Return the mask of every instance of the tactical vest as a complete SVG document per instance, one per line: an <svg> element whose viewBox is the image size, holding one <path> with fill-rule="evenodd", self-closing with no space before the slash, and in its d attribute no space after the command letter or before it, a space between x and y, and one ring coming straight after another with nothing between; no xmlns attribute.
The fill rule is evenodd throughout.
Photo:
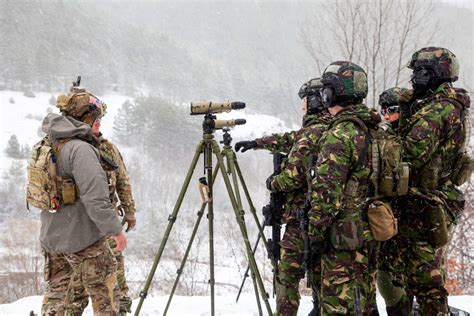
<svg viewBox="0 0 474 316"><path fill-rule="evenodd" d="M28 178L26 199L27 203L27 208L29 211L29 204L38 209L53 212L58 211L62 205L73 204L79 197L79 193L73 179L65 177L58 176L57 166L57 162L59 158L60 152L64 146L72 138L63 139L55 143L51 142L47 135L42 140L33 146L27 169L27 174Z"/></svg>

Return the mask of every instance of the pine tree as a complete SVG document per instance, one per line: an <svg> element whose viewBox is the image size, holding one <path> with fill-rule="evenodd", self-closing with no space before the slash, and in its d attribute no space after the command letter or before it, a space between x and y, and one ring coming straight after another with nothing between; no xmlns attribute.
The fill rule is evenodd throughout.
<svg viewBox="0 0 474 316"><path fill-rule="evenodd" d="M6 155L11 158L20 159L22 158L22 154L18 140L16 135L14 133L10 138L7 144L7 146L5 150Z"/></svg>
<svg viewBox="0 0 474 316"><path fill-rule="evenodd" d="M129 146L132 142L131 136L133 135L133 120L132 120L134 109L134 104L130 100L126 100L122 105L120 109L116 115L114 119L114 123L113 127L114 133L120 143L122 143Z"/></svg>

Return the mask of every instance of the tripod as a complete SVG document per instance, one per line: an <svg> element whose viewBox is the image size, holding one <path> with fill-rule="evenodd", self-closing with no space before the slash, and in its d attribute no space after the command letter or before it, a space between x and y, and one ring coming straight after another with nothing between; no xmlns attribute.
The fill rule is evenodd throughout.
<svg viewBox="0 0 474 316"><path fill-rule="evenodd" d="M263 300L269 316L272 312L259 270L250 244L244 218L238 183L239 179L243 189L261 236L266 245L266 240L248 191L238 165L235 154L232 149L229 130L225 130L223 143L224 147L221 154L219 146L214 138L215 124L215 116L209 113L204 116L203 129L203 138L197 146L195 153L172 213L168 218L169 222L152 266L146 281L144 289L140 293L140 299L134 316L138 316L142 305L148 293L149 288L165 247L179 210L200 156L204 154L204 166L208 187L208 201L202 203L194 228L175 280L164 314L166 315L193 242L206 206L208 210L207 214L209 234L209 253L211 305L211 315L215 316L214 273L214 235L213 184L219 170L220 170L245 246L250 268L260 316L262 315L259 294ZM212 160L213 153L217 159L216 166L213 171ZM229 177L229 173L232 177L234 188L233 190ZM224 163L223 157L226 157L227 169Z"/></svg>

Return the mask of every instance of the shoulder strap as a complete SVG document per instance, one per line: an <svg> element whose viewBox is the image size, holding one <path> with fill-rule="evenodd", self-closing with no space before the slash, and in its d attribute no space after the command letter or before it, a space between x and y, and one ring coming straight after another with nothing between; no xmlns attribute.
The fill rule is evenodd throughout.
<svg viewBox="0 0 474 316"><path fill-rule="evenodd" d="M366 134L364 147L361 153L361 155L359 155L358 160L354 166L354 170L357 170L361 165L367 154L369 145L372 140L372 136L366 124L358 117L354 115L352 116L344 116L335 120L336 121L332 122L330 127L332 127L339 124L343 122L352 122L361 128L365 134Z"/></svg>

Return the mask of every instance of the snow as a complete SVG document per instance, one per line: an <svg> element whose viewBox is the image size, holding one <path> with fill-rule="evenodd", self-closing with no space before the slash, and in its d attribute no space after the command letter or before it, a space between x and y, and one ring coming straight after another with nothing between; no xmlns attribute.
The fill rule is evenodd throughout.
<svg viewBox="0 0 474 316"><path fill-rule="evenodd" d="M229 315L258 315L258 311L254 294L242 294L238 303L235 303L235 295L215 296L215 314L220 316ZM167 315L191 316L204 315L210 315L210 296L174 296L169 309ZM33 309L35 313L40 313L42 299L41 295L23 298L10 304L0 305L0 315L7 316L26 315ZM140 315L149 316L162 315L168 301L168 296L162 296L154 297L152 296L145 299L141 309ZM474 296L465 296L455 296L449 297L449 305L468 312L474 316ZM298 315L307 315L312 308L311 297L303 295ZM380 316L386 315L384 302L382 298L378 295L377 300ZM83 315L93 315L90 303ZM269 301L273 311L275 307L274 299L270 297ZM139 299L133 301L133 309L138 305ZM265 307L262 302L263 315L265 315Z"/></svg>
<svg viewBox="0 0 474 316"><path fill-rule="evenodd" d="M44 92L35 92L36 97L32 98L24 97L23 92L4 90L0 92L0 176L10 165L11 159L6 157L4 151L11 135L15 134L21 146L27 143L31 148L40 138L38 132L41 127L41 123L48 110L56 113L60 113L56 107L49 104L49 100L52 95L56 98L61 92L54 93ZM234 128L232 135L236 140L248 139L262 136L269 133L275 132L288 131L289 129L282 120L272 116L257 114L247 114L245 110L228 113L217 114L217 119L229 119L244 118L248 121L245 125ZM114 93L107 93L98 97L107 104L107 114L101 122L101 130L105 136L114 142L113 128L112 130L115 115L126 100L133 100L133 97L123 95ZM10 98L14 98L15 104L9 103Z"/></svg>

